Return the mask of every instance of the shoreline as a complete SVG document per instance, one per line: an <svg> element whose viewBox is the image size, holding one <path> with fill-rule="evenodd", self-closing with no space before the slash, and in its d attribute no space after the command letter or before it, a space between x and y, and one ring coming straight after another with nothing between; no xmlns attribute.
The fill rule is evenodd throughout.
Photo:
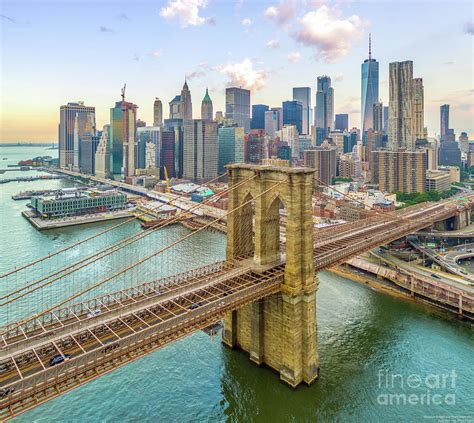
<svg viewBox="0 0 474 423"><path fill-rule="evenodd" d="M471 316L465 315L460 315L448 307L417 295L412 296L409 292L405 291L390 280L382 279L366 274L359 274L341 266L331 267L327 271L338 276L369 287L378 292L403 300L425 305L431 309L438 312L444 316L456 317L459 320L468 322L472 324L474 320Z"/></svg>

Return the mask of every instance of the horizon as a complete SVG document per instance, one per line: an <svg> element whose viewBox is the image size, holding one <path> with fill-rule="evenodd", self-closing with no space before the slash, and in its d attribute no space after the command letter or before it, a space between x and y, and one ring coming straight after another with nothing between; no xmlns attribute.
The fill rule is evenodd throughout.
<svg viewBox="0 0 474 423"><path fill-rule="evenodd" d="M316 77L330 75L335 93L335 114L349 113L349 127L360 127L360 66L368 56L368 34L372 33L372 57L380 63L380 95L384 105L388 106L388 67L390 62L414 60L414 77L422 77L425 90L425 123L430 137L439 134L439 106L450 104L450 126L456 133L467 132L470 139L474 133L474 100L472 50L474 27L465 17L472 15L472 3L460 1L455 3L393 2L332 2L299 0L250 2L241 0L233 2L196 0L140 1L130 5L106 0L98 2L3 2L1 18L2 48L2 86L0 143L31 142L56 142L60 105L80 100L96 108L97 130L109 122L110 109L120 98L120 88L127 82L127 99L139 106L137 117L151 125L154 98L159 97L163 101L164 117L168 117L168 102L180 92L186 75L192 98L195 119L199 116L200 104L207 86L216 111L223 110L225 87L239 85L252 91L250 104L264 104L275 107L292 98L292 87L311 87L311 102L314 109ZM81 31L71 32L80 23Z"/></svg>

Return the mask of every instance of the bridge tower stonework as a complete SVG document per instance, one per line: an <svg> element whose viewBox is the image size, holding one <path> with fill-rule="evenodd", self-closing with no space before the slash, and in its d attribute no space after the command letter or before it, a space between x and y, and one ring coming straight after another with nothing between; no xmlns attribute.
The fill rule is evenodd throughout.
<svg viewBox="0 0 474 423"><path fill-rule="evenodd" d="M282 264L282 255L280 248L280 208L286 208L286 231L284 277L280 292L228 314L224 320L223 343L232 348L239 348L249 353L250 360L259 365L264 364L278 371L282 380L294 388L303 382L310 384L317 380L319 368L316 331L316 295L318 280L314 271L313 248L312 190L313 170L305 168L289 168L242 164L227 165L230 188L249 179L229 194L229 211L253 199L253 204L247 204L227 216L227 260L252 257L256 269Z"/></svg>

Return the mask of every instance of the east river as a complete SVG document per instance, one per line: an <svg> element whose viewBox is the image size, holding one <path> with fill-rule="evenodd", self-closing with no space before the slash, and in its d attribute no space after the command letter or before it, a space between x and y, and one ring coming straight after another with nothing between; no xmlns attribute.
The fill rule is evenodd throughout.
<svg viewBox="0 0 474 423"><path fill-rule="evenodd" d="M474 421L474 337L472 326L451 316L424 305L391 297L329 273L321 273L317 304L318 344L320 359L320 377L314 385L291 390L279 381L277 374L271 370L254 366L243 353L229 350L222 345L219 337L212 338L200 332L128 365L18 417L17 422L169 422L206 421L265 422L352 421L364 422L419 421ZM0 269L1 273L103 230L106 224L94 224L38 233L20 214L28 201L13 201L10 195L30 189L52 189L73 184L65 179L0 185ZM0 147L0 168L39 155L56 155L57 151L39 147ZM216 246L214 254L223 255L225 240L223 235L211 233L206 240ZM112 237L119 239L137 232L138 223L130 223L121 227ZM8 172L0 177L30 175L34 172Z"/></svg>

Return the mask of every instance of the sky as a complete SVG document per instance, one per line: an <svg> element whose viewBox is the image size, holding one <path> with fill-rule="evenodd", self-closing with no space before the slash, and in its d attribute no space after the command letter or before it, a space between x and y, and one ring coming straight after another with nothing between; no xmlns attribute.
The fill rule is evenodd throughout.
<svg viewBox="0 0 474 423"><path fill-rule="evenodd" d="M307 86L312 87L312 102L314 107L316 76L330 75L335 92L335 113L349 113L349 127L360 127L360 66L368 54L368 33L372 33L372 56L380 62L380 98L388 106L388 71L390 61L414 60L414 77L423 77L425 94L425 124L431 137L439 133L439 105L450 103L450 125L458 136L463 130L474 140L474 1L428 1L397 0L392 1L308 0L136 0L132 1L96 0L67 0L47 1L0 0L0 7L0 109L0 142L30 141L35 142L56 141L60 105L80 100L95 108L98 129L109 121L110 109L120 98L120 90L125 82L127 100L139 105L138 117L151 125L153 120L153 103L156 96L162 100L165 118L168 118L168 103L181 89L186 75L193 102L193 118L200 118L200 104L207 86L216 111L224 109L226 86L240 86L251 89L251 104L266 104L276 108L283 101L292 99L292 87Z"/></svg>

